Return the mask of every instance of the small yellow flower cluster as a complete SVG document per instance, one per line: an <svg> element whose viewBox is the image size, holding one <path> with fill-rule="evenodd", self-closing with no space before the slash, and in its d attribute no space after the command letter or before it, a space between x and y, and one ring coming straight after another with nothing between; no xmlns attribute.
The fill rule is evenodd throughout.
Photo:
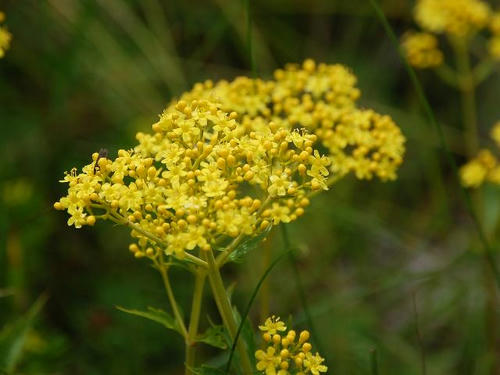
<svg viewBox="0 0 500 375"><path fill-rule="evenodd" d="M55 208L67 210L70 215L68 224L77 227L94 224L97 219L107 219L132 227L131 236L137 240L129 247L136 257L146 256L154 258L163 250L180 258L195 248L206 250L225 245L231 238L256 234L272 225L291 221L302 215L309 201L306 195L312 191L327 189L326 180L329 160L312 147L318 137L301 130L287 130L270 121L256 130L249 129L238 120L236 112L228 113L220 109L221 105L202 99L189 102L182 100L166 109L159 121L152 126L153 134L137 133L138 146L131 150L119 150L117 159L111 160L97 153L79 175L75 169L61 181L69 184L68 194L55 204Z"/></svg>
<svg viewBox="0 0 500 375"><path fill-rule="evenodd" d="M257 361L257 370L268 375L303 375L308 374L319 375L326 372L329 369L323 364L324 360L318 353L312 354L312 345L308 342L310 335L308 331L301 331L297 339L297 334L293 329L286 332L287 328L279 317L272 316L266 320L263 326L259 326L259 329L264 332L262 336L266 346L265 350L257 350L255 354Z"/></svg>
<svg viewBox="0 0 500 375"><path fill-rule="evenodd" d="M5 55L5 51L9 48L11 39L11 35L7 29L6 27L0 26L0 58L1 58ZM5 21L5 16L3 12L0 11L0 24Z"/></svg>
<svg viewBox="0 0 500 375"><path fill-rule="evenodd" d="M488 50L491 57L500 60L500 12L493 12L485 1L481 0L418 0L414 10L414 16L416 21L425 32L421 33L408 33L403 37L402 46L410 64L417 68L427 68L439 66L443 60L443 55L438 46L438 41L433 34L446 34L454 42L461 42L468 39L480 31L489 29L490 33L488 44Z"/></svg>
<svg viewBox="0 0 500 375"><path fill-rule="evenodd" d="M335 172L335 181L351 171L360 179L370 179L375 176L383 180L391 180L396 178L396 170L402 162L405 140L400 130L389 116L380 115L371 110L364 110L356 108L356 101L360 95L360 91L356 86L356 78L346 67L339 65L316 64L313 60L308 59L301 65L289 64L283 69L279 69L274 72L274 80L265 81L240 76L231 82L221 81L215 84L210 81L196 84L192 90L181 97L185 100L208 98L220 102L223 109L229 112L235 111L244 127L256 131L270 121L286 129L303 128L318 136L318 146L328 149L331 162L331 171Z"/></svg>
<svg viewBox="0 0 500 375"><path fill-rule="evenodd" d="M491 11L487 3L481 0L418 0L415 9L415 19L420 26L424 29L434 33L445 33L454 37L465 37L487 26L490 20Z"/></svg>
<svg viewBox="0 0 500 375"><path fill-rule="evenodd" d="M500 12L495 12L491 17L490 23L489 27L492 34L492 36L489 41L488 46L489 52L492 57L497 60L500 60Z"/></svg>
<svg viewBox="0 0 500 375"><path fill-rule="evenodd" d="M466 187L478 188L485 181L500 185L500 161L494 156L492 152L486 149L482 149L478 154L477 157L470 161L461 168L460 173L462 184ZM490 135L500 149L500 122L497 122L493 127Z"/></svg>
<svg viewBox="0 0 500 375"><path fill-rule="evenodd" d="M422 69L434 67L441 65L443 61L443 53L438 48L438 40L433 34L421 32L412 32L404 35L403 37L402 46L409 62L414 67Z"/></svg>

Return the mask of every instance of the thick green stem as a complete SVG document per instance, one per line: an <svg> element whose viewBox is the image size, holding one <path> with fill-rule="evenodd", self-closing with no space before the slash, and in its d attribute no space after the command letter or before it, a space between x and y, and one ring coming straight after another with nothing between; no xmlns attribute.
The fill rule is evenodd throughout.
<svg viewBox="0 0 500 375"><path fill-rule="evenodd" d="M214 298L218 309L224 324L230 335L232 340L235 339L238 327L237 323L234 317L231 305L221 277L220 271L217 265L213 254L211 250L206 252L208 268L208 276ZM240 358L241 369L244 375L249 375L253 374L253 370L250 359L247 352L245 343L243 341L239 340L237 344L237 348Z"/></svg>
<svg viewBox="0 0 500 375"><path fill-rule="evenodd" d="M457 58L457 67L461 80L460 88L462 99L462 108L465 131L465 142L468 159L471 159L475 157L479 149L477 117L475 98L475 88L481 78L489 73L486 69L484 73L479 66L473 73L470 65L469 54L466 41L455 42L455 50ZM489 266L489 253L483 252L484 266L483 272L484 278L484 287L486 296L485 303L485 318L486 336L488 344L488 348L494 360L491 370L491 374L497 374L499 369L500 363L495 356L497 351L496 338L492 332L496 332L498 326L497 301L497 292L495 286L495 276L493 271ZM478 219L480 223L484 223L484 198L481 190L477 190L472 197L474 205L478 214Z"/></svg>
<svg viewBox="0 0 500 375"><path fill-rule="evenodd" d="M190 319L186 341L185 362L185 374L190 375L194 374L192 370L195 364L196 340L198 333L199 320L200 316L203 293L204 285L205 285L206 273L204 270L198 270L196 274L195 281L191 311Z"/></svg>

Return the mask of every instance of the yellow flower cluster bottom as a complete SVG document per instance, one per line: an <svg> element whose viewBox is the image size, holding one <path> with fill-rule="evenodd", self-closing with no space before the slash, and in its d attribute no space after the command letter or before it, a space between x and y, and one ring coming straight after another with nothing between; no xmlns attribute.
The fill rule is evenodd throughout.
<svg viewBox="0 0 500 375"><path fill-rule="evenodd" d="M485 182L489 182L500 185L500 164L497 157L489 150L483 149L478 153L477 157L471 160L461 168L460 173L462 184L466 187L470 187L477 188ZM491 137L500 149L500 121L493 126L491 133Z"/></svg>
<svg viewBox="0 0 500 375"><path fill-rule="evenodd" d="M66 175L63 181L69 184L68 194L55 204L55 208L67 210L70 215L68 224L77 227L94 224L97 219L107 219L132 228L131 235L136 241L130 245L130 250L138 257L148 256L154 260L162 256L162 252L182 258L186 255L186 251L224 248L231 239L257 234L272 225L291 221L302 215L309 202L307 195L314 191L327 189L326 180L329 160L312 147L318 137L304 131L284 129L272 122L253 130L242 125L235 114L222 111L219 104L204 100L189 102L181 101L168 108L154 125L152 134L137 133L138 144L133 150L119 150L117 159L112 160L95 153L91 162L78 173L74 170Z"/></svg>
<svg viewBox="0 0 500 375"><path fill-rule="evenodd" d="M10 47L10 42L12 37L6 27L2 26L0 26L0 58L2 58L5 54L6 50ZM0 11L0 24L5 21L5 16L3 12Z"/></svg>
<svg viewBox="0 0 500 375"><path fill-rule="evenodd" d="M312 345L308 342L310 335L308 331L302 331L298 336L294 330L287 331L285 324L281 321L279 317L271 316L259 329L263 332L262 337L265 343L265 350L257 350L255 354L257 361L257 370L268 375L287 375L291 374L302 375L309 374L318 375L325 372L329 369L323 364L324 360L318 353L312 355Z"/></svg>

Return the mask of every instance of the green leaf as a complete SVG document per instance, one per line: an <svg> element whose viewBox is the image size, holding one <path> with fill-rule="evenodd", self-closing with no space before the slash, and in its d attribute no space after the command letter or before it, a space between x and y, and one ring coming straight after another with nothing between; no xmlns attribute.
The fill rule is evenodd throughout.
<svg viewBox="0 0 500 375"><path fill-rule="evenodd" d="M484 184L484 199L483 203L484 207L483 211L484 213L484 218L483 220L485 228L486 233L492 233L496 230L497 224L499 220L500 214L500 190L497 185L489 184Z"/></svg>
<svg viewBox="0 0 500 375"><path fill-rule="evenodd" d="M228 347L227 340L226 340L224 327L221 325L214 325L206 330L207 331L197 337L196 342L202 342L209 345L222 349L227 349Z"/></svg>
<svg viewBox="0 0 500 375"><path fill-rule="evenodd" d="M240 263L242 262L247 253L251 251L256 248L259 243L266 238L270 231L272 227L271 225L263 231L263 232L256 236L250 237L247 238L240 243L233 252L229 255L228 259L233 262Z"/></svg>
<svg viewBox="0 0 500 375"><path fill-rule="evenodd" d="M10 324L6 325L0 332L0 371L3 371L8 374L13 373L21 358L27 335L32 327L35 318L40 312L46 302L48 297L44 294L42 294L29 309L27 313Z"/></svg>
<svg viewBox="0 0 500 375"><path fill-rule="evenodd" d="M158 323L169 329L176 331L181 334L182 333L177 323L172 315L160 309L157 309L152 307L148 307L146 311L137 310L133 309L128 309L120 306L116 306L117 309L123 312L133 315L139 316L150 320Z"/></svg>
<svg viewBox="0 0 500 375"><path fill-rule="evenodd" d="M242 325L241 333L239 339L244 341L246 344L248 354L255 368L255 358L254 354L256 350L255 338L255 334L253 330L252 325L246 315L245 319ZM242 321L242 317L239 312L236 306L233 306L233 314L239 327Z"/></svg>
<svg viewBox="0 0 500 375"><path fill-rule="evenodd" d="M202 365L201 367L191 369L194 374L199 375L224 375L224 371L221 370L214 367L211 367L206 365Z"/></svg>

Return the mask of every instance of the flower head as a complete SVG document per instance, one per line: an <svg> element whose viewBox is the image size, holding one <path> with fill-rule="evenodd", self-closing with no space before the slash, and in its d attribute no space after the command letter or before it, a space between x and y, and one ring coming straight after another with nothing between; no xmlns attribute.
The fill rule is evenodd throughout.
<svg viewBox="0 0 500 375"><path fill-rule="evenodd" d="M443 58L443 53L439 50L437 38L433 34L427 33L407 33L403 38L402 47L410 64L415 67L422 69L434 67L441 65Z"/></svg>
<svg viewBox="0 0 500 375"><path fill-rule="evenodd" d="M117 158L113 160L94 154L91 163L83 168L81 174L73 171L64 178L63 182L68 184L68 194L55 204L55 208L67 210L71 216L68 224L77 227L94 224L95 219L108 219L131 228L131 236L136 240L131 249L138 258L147 255L154 259L162 251L181 258L194 249L206 250L219 247L238 236L252 236L280 221L291 221L300 216L309 202L305 196L310 191L326 188L326 174L316 174L312 177L307 173L318 169L316 159L322 157L312 147L317 137L304 131L300 133L279 127L271 122L257 130L247 129L237 118L237 114L223 111L220 104L203 100L182 101L168 107L153 126L151 134L137 133L138 144L131 150L119 150ZM276 209L287 210L286 220L281 212L277 221ZM88 221L88 214L93 217L92 224Z"/></svg>
<svg viewBox="0 0 500 375"><path fill-rule="evenodd" d="M312 355L312 346L308 341L311 334L307 331L302 331L298 336L294 330L287 331L285 324L281 322L279 317L272 316L266 319L266 323L258 328L263 332L262 337L264 341L264 349L257 350L255 354L257 361L257 370L267 375L270 374L285 375L292 374L307 374L320 375L320 373L326 373L328 367L323 364L324 360L318 353Z"/></svg>
<svg viewBox="0 0 500 375"><path fill-rule="evenodd" d="M415 9L415 19L424 30L436 33L446 33L455 37L465 37L487 26L490 20L491 11L487 3L481 0L418 0Z"/></svg>
<svg viewBox="0 0 500 375"><path fill-rule="evenodd" d="M259 326L259 329L264 332L266 332L272 335L277 333L278 332L286 331L286 326L284 322L280 321L280 318L273 315L272 317L267 318L264 324L264 325Z"/></svg>
<svg viewBox="0 0 500 375"><path fill-rule="evenodd" d="M287 64L284 69L279 69L274 72L274 80L268 81L238 77L233 82L221 81L215 84L209 81L195 85L193 89L181 97L190 100L201 98L217 98L223 109L229 112L235 112L245 131L266 131L267 123L272 122L275 126L286 129L305 129L317 137L312 147L322 147L328 149L329 154L322 158L313 160L316 166L307 173L313 177L315 187L325 188L322 177L316 178L314 176L324 175L328 168L336 173L335 177L329 181L331 183L352 172L360 179L369 179L375 176L383 180L393 180L404 155L404 138L398 126L387 116L382 116L371 110L361 110L356 107L356 101L360 95L360 91L356 86L356 77L349 69L339 64L318 64L309 59L300 64ZM287 178L281 174L285 171L274 169L269 194L280 196L292 186L287 186ZM299 131L292 134L293 147L302 147L302 137Z"/></svg>
<svg viewBox="0 0 500 375"><path fill-rule="evenodd" d="M460 168L460 175L463 186L467 187L476 188L483 184L485 181L500 185L500 164L497 157L489 150L484 149L479 152L477 156ZM491 137L498 147L500 148L500 122L497 122L492 128L491 133Z"/></svg>
<svg viewBox="0 0 500 375"><path fill-rule="evenodd" d="M6 27L0 26L0 58L2 58L5 54L6 50L9 49L10 43L12 36L9 32ZM3 12L0 12L0 23L1 23L5 20L5 16Z"/></svg>

